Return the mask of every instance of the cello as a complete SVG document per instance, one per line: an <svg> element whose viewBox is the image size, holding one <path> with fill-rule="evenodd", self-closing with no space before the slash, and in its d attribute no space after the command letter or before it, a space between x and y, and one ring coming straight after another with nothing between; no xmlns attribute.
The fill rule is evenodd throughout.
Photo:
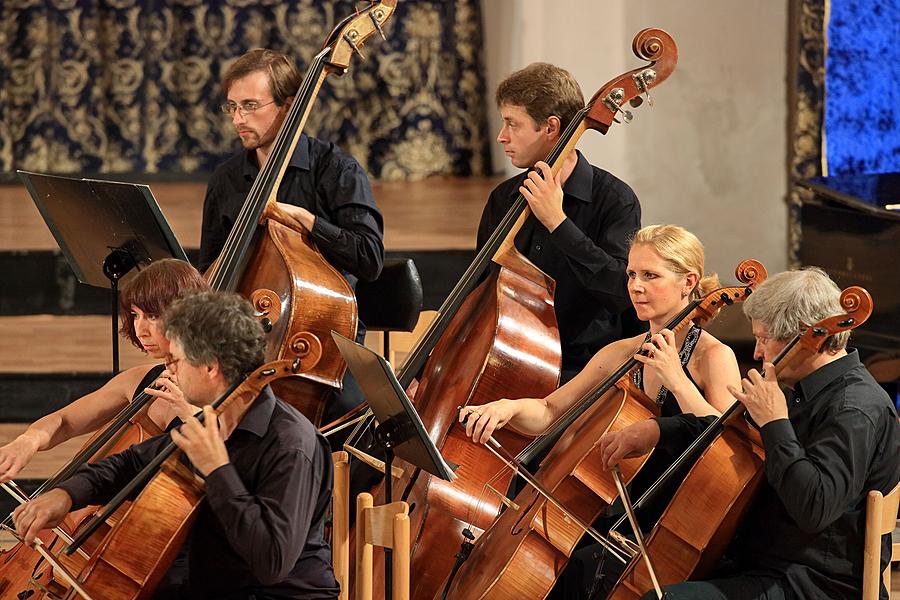
<svg viewBox="0 0 900 600"><path fill-rule="evenodd" d="M184 542L204 496L202 481L179 458L180 452L170 440L162 452L97 515L77 533L56 562L53 577L23 592L29 598L66 598L81 597L85 600L133 600L150 598ZM265 386L280 378L294 376L308 364L314 364L315 356L305 363L301 359L277 361L265 364L234 385L213 403L223 436L227 439ZM86 558L72 554L114 515L109 531ZM141 493L127 508L122 509L126 499L143 486Z"/></svg>
<svg viewBox="0 0 900 600"><path fill-rule="evenodd" d="M423 372L414 403L430 436L446 460L458 464L452 483L409 468L394 486L394 496L409 502L412 534L411 568L416 574L411 592L413 598L432 598L453 567L454 555L446 546L448 539L464 540L460 532L476 535L489 526L506 501L504 494L514 475L484 447L468 439L456 425L457 407L483 404L505 397L545 396L556 389L561 361L553 302L554 282L523 256L515 247L514 239L530 213L526 200L520 195L486 245L497 268L469 294L431 354ZM678 50L669 34L657 29L644 29L633 40L634 53L651 64L627 72L606 83L576 115L563 132L546 161L555 176L583 133L592 128L606 134L618 115L626 115L621 106L634 100L639 104L641 95L663 82L675 68ZM515 453L525 447L529 439L508 428L496 433L503 445Z"/></svg>
<svg viewBox="0 0 900 600"><path fill-rule="evenodd" d="M676 583L695 578L702 579L712 571L750 507L763 481L765 454L759 433L743 416L746 411L738 401L711 423L655 485L659 484L684 461L702 450L702 454L691 468L646 541L646 549L661 585ZM825 342L833 335L856 328L864 323L872 313L873 303L870 294L862 287L852 286L841 292L840 303L847 313L824 319L794 337L773 361L777 374L797 358L820 353ZM651 587L650 574L641 558L634 556L607 597L615 600L638 599ZM652 487L645 495L652 494Z"/></svg>
<svg viewBox="0 0 900 600"><path fill-rule="evenodd" d="M147 417L147 411L154 398L143 391L130 403L123 408L103 430L98 430L75 457L35 491L32 497L36 497L70 476L83 464L123 450L162 432L154 422ZM45 561L38 551L20 542L0 554L0 598L15 597L28 591L28 587L35 584L46 585L52 578L50 567L40 570ZM71 540L71 534L98 507L86 507L68 515L54 533L42 532L41 539L51 552L60 539L67 542ZM11 482L2 486L18 501L22 503L30 499ZM96 537L90 543L96 543Z"/></svg>
<svg viewBox="0 0 900 600"><path fill-rule="evenodd" d="M355 339L357 328L357 308L353 290L343 276L325 260L306 231L298 232L266 215L271 214L282 179L321 86L328 74L346 74L353 53L361 54L361 44L377 32L384 36L383 26L396 8L396 0L371 0L368 6L341 21L327 38L323 48L313 59L273 143L272 150L256 178L219 256L205 275L214 290L235 291L251 301L267 333L268 341L266 356L268 360L302 358L317 355L321 358L306 371L277 385L280 396L310 419L315 426L320 424L326 401L333 389L340 389L346 366L330 335L332 330Z"/></svg>
<svg viewBox="0 0 900 600"><path fill-rule="evenodd" d="M531 484L516 496L512 504L479 538L471 555L453 579L447 582L444 597L465 599L482 598L543 598L549 592L579 540L587 533L597 537L589 524L617 498L617 489L609 474L603 471L598 442L602 434L651 417L658 411L658 406L633 384L631 374L641 366L632 356L559 419L566 425L565 435L556 442L542 463ZM702 326L714 318L724 306L743 301L766 276L765 268L757 261L747 260L739 264L735 274L743 285L718 289L690 303L667 324L666 328L676 332L692 323ZM646 460L646 456L623 461L621 466L625 482L630 481Z"/></svg>

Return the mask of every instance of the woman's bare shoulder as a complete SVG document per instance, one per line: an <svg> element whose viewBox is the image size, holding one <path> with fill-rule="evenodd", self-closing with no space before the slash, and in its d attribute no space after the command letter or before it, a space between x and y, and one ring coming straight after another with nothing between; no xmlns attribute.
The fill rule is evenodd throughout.
<svg viewBox="0 0 900 600"><path fill-rule="evenodd" d="M708 369L713 369L723 366L721 365L737 364L736 356L732 348L707 332L703 330L691 357L692 362L699 365L703 365Z"/></svg>

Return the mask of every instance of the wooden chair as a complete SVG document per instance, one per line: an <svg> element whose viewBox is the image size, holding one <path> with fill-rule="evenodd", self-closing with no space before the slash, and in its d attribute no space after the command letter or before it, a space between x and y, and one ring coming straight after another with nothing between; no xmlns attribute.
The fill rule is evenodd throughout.
<svg viewBox="0 0 900 600"><path fill-rule="evenodd" d="M379 546L392 549L392 600L409 600L410 590L410 558L409 508L406 502L395 502L385 505L373 506L373 496L368 493L362 493L357 497L356 512L356 574L355 578L356 600L371 600L373 592L373 546Z"/></svg>
<svg viewBox="0 0 900 600"><path fill-rule="evenodd" d="M335 576L340 586L339 600L349 600L349 473L349 457L347 452L342 451L332 453L334 468L334 479L332 503L332 557Z"/></svg>
<svg viewBox="0 0 900 600"><path fill-rule="evenodd" d="M896 526L900 501L900 482L886 497L879 491L869 491L867 499L867 505L864 547L863 600L877 600L879 596L879 575L881 560L881 542L882 536L893 532ZM891 588L891 562L900 561L900 544L892 542L892 553L887 567L881 575L889 595Z"/></svg>

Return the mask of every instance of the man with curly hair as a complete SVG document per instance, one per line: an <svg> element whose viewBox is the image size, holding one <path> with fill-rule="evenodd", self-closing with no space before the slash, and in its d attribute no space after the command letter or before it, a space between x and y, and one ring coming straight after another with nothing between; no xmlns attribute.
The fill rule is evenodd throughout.
<svg viewBox="0 0 900 600"><path fill-rule="evenodd" d="M332 496L332 465L328 443L307 419L265 387L226 441L222 439L212 403L264 363L265 337L249 303L235 294L204 292L177 301L164 314L164 332L171 342L168 365L180 382L186 400L203 411L203 421L191 416L178 427L123 452L85 466L53 490L18 508L13 516L18 532L29 543L40 530L56 525L73 509L107 502L171 441L183 450L190 467L205 480L206 493L186 545L186 573L178 561L155 597L173 598L255 600L294 598L336 598L339 590L331 566L331 551L323 536L323 520Z"/></svg>

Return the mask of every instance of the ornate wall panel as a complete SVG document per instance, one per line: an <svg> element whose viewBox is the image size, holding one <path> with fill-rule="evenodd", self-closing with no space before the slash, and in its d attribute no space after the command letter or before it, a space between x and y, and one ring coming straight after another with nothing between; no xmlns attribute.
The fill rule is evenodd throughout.
<svg viewBox="0 0 900 600"><path fill-rule="evenodd" d="M826 45L826 91L823 122L827 176L900 171L900 85L897 75L900 70L900 47L897 42L900 32L900 0L882 0L878 2L858 2L846 0L830 0L827 22Z"/></svg>
<svg viewBox="0 0 900 600"><path fill-rule="evenodd" d="M790 113L791 129L789 137L791 141L790 166L791 188L789 202L789 227L788 232L789 254L788 261L791 266L797 266L801 232L800 221L800 198L807 192L796 185L794 181L822 175L822 120L824 101L825 65L825 45L824 26L827 0L798 0L792 4L791 23L791 34L794 39L792 64L793 78Z"/></svg>
<svg viewBox="0 0 900 600"><path fill-rule="evenodd" d="M346 1L296 0L210 0L3 0L0 5L0 172L7 176L17 168L72 174L152 174L202 176L238 147L227 117L216 110L223 99L218 88L219 76L233 59L252 47L267 46L293 55L303 70L336 22L354 10L358 3ZM356 60L347 76L328 78L307 125L307 132L336 142L355 155L376 178L416 179L435 174L483 174L490 171L484 95L481 18L478 0L400 0L387 29L387 43L375 38L364 47L368 62Z"/></svg>

